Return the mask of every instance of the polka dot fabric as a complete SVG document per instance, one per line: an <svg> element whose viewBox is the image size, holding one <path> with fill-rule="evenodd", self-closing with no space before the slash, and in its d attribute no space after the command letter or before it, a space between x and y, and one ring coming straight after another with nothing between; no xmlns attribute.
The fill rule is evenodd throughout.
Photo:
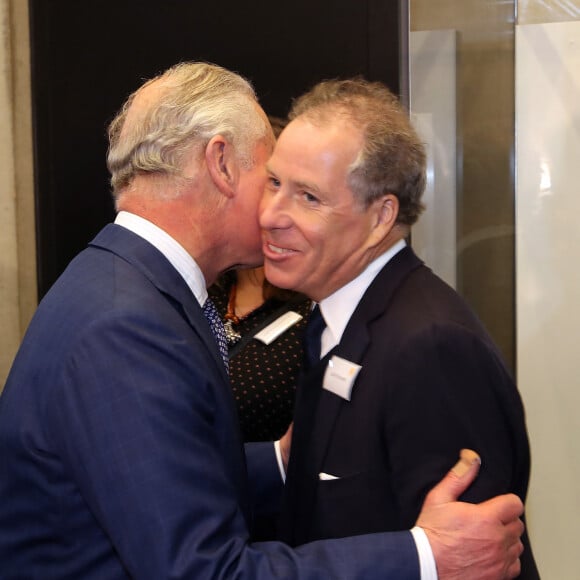
<svg viewBox="0 0 580 580"><path fill-rule="evenodd" d="M297 377L302 363L302 338L310 308L310 301L305 299L291 308L304 318L286 331L271 344L267 346L256 340L249 341L242 351L229 361L230 379L239 414L244 441L268 441L278 439L286 430L292 418ZM233 327L243 336L269 317L282 303L275 299L270 299ZM229 292L216 292L211 295L222 318L226 314Z"/></svg>

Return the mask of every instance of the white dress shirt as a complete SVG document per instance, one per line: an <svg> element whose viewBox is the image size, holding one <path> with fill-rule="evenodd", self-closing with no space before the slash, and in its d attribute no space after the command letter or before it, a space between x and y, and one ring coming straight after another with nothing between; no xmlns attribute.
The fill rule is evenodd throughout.
<svg viewBox="0 0 580 580"><path fill-rule="evenodd" d="M202 308L208 296L205 279L198 265L189 253L173 238L166 232L151 222L139 216L122 210L116 215L115 223L135 233L150 243L163 254L183 278Z"/></svg>
<svg viewBox="0 0 580 580"><path fill-rule="evenodd" d="M319 303L319 307L326 324L321 340L321 358L339 343L346 327L359 302L374 279L386 264L401 250L406 246L405 240L400 240L392 246L384 253L369 264L361 274L350 282Z"/></svg>

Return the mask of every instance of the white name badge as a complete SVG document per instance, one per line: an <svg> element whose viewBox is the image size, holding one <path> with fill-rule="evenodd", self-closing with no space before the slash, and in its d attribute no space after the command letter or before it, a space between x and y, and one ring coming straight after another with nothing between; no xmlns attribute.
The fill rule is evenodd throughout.
<svg viewBox="0 0 580 580"><path fill-rule="evenodd" d="M338 356L333 356L329 362L324 376L323 385L324 389L333 393L346 400L350 401L353 386L357 376L362 367Z"/></svg>
<svg viewBox="0 0 580 580"><path fill-rule="evenodd" d="M303 317L299 314L293 311L288 311L267 326L253 337L267 345L271 344L275 340L283 333L302 319Z"/></svg>

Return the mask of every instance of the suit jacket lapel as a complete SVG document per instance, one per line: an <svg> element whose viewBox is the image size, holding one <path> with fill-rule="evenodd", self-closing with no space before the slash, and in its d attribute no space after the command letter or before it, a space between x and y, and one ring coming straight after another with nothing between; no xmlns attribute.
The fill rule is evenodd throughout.
<svg viewBox="0 0 580 580"><path fill-rule="evenodd" d="M411 272L420 267L423 263L414 253L412 249L407 246L394 256L383 268L375 278L363 296L348 323L340 343L337 347L336 354L353 362L360 363L370 341L369 328L373 321L382 316L388 309L394 295L405 279Z"/></svg>
<svg viewBox="0 0 580 580"><path fill-rule="evenodd" d="M148 242L136 234L120 226L113 224L109 224L101 231L89 245L103 249L114 253L132 265L144 275L159 291L167 296L181 311L184 317L199 336L225 379L229 381L218 346L200 306L195 297L181 276L161 252Z"/></svg>
<svg viewBox="0 0 580 580"><path fill-rule="evenodd" d="M391 299L395 292L407 275L422 264L410 248L406 247L393 257L378 274L365 293L354 312L346 328L340 343L329 353L329 358L335 355L354 363L361 364L370 343L370 324L379 317L388 309ZM315 423L312 429L312 441L317 443L313 446L316 450L310 455L313 462L312 468L319 472L332 437L332 433L339 413L343 405L347 405L351 403L334 394L322 389L322 383L325 372L322 372L319 384L322 391L319 398L318 405L319 410L315 417ZM356 382L352 392L354 396L356 389ZM326 359L325 369L328 363Z"/></svg>

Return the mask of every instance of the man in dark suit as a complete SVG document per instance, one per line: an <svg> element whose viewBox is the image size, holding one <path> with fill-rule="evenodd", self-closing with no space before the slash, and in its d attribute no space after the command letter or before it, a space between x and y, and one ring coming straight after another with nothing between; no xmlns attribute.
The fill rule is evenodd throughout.
<svg viewBox="0 0 580 580"><path fill-rule="evenodd" d="M319 303L312 315L313 322L322 313L320 332L314 339L317 356L307 361L297 395L293 437L279 537L291 545L370 532L406 529L415 522L426 494L453 463L459 445L477 449L483 459L480 476L462 499L478 502L500 493L512 492L525 500L531 463L522 401L495 345L466 303L420 261L405 241L422 209L421 199L425 183L425 153L405 113L385 86L360 80L322 82L295 103L289 124L279 138L268 165L269 181L261 206L266 276L276 286L298 290ZM527 539L522 562L522 579L539 577Z"/></svg>
<svg viewBox="0 0 580 580"><path fill-rule="evenodd" d="M275 140L250 85L241 77L214 65L190 63L176 66L136 91L110 126L109 163L118 215L69 266L41 303L23 341L0 401L0 579L104 579L319 578L418 578L420 565L413 532L371 535L313 544L294 550L281 543L251 544L248 539L254 513L268 513L279 503L282 484L273 443L249 446L244 454L222 348L222 331L205 289L228 268L257 265L262 259L257 207L265 182L265 163ZM419 522L431 545L417 547L428 556L431 547L442 579L460 574L479 552L479 536L487 549L476 570L485 578L509 578L519 570L522 503L512 494L475 507L454 500L474 478L478 466L471 466L461 478L451 474L431 493ZM287 456L287 440L280 443L282 456Z"/></svg>

